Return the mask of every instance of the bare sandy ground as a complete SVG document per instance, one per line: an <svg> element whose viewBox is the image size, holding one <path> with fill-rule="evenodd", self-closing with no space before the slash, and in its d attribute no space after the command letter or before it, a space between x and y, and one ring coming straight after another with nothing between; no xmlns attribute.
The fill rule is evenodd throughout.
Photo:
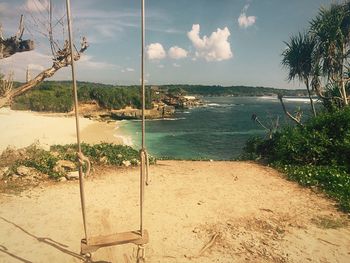
<svg viewBox="0 0 350 263"><path fill-rule="evenodd" d="M333 203L322 196L283 179L275 170L255 164L244 162L213 162L161 161L149 170L153 182L146 188L145 215L145 226L150 234L150 241L146 249L147 262L306 262L350 262L350 228L345 215L336 211ZM29 190L18 196L0 195L0 262L80 262L80 240L83 236L78 181L58 183ZM88 235L106 234L138 229L138 168L125 168L100 171L86 180L88 227ZM94 253L92 258L94 262L135 262L135 245L124 245L115 247L103 248Z"/></svg>
<svg viewBox="0 0 350 263"><path fill-rule="evenodd" d="M64 114L45 114L27 111L14 111L7 108L2 108L0 111L0 128L1 132L0 137L0 152L9 146L13 146L17 148L25 147L36 142L47 148L51 145L56 144L61 144L76 143L76 137L75 118L71 116L64 116ZM122 135L117 136L116 123L109 123L93 121L85 118L80 118L81 140L88 143L99 143L100 141L119 144L123 143L124 139Z"/></svg>

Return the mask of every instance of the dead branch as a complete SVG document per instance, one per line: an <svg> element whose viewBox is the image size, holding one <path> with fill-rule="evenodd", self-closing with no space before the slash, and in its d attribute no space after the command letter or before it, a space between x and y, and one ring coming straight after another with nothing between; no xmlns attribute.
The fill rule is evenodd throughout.
<svg viewBox="0 0 350 263"><path fill-rule="evenodd" d="M69 47L65 45L64 49L60 50L60 56L55 58L53 64L50 68L46 69L37 75L36 77L17 88L10 91L7 95L0 98L0 108L9 105L14 98L24 93L33 88L40 83L46 79L54 75L58 70L71 64L71 57ZM84 37L82 41L80 50L74 54L74 60L77 61L80 59L82 53L88 48L88 44L85 37Z"/></svg>
<svg viewBox="0 0 350 263"><path fill-rule="evenodd" d="M279 101L280 100L284 113L292 120L300 126L303 127L303 125L300 120L300 116L294 116L287 110L285 105L283 101L283 95L279 94L278 97Z"/></svg>
<svg viewBox="0 0 350 263"><path fill-rule="evenodd" d="M2 59L13 55L16 53L30 51L34 49L34 41L32 40L22 40L22 38L24 31L24 24L23 15L21 15L20 21L19 28L15 36L5 39L2 36L2 29L0 25L0 59Z"/></svg>
<svg viewBox="0 0 350 263"><path fill-rule="evenodd" d="M254 122L258 123L261 127L268 131L269 130L260 120L256 114L253 114L251 118Z"/></svg>
<svg viewBox="0 0 350 263"><path fill-rule="evenodd" d="M259 118L256 114L253 114L251 118L254 122L258 123L261 127L265 129L268 134L268 135L270 139L274 136L273 135L277 130L279 126L279 116L277 116L276 121L271 120L271 128L269 128L262 123Z"/></svg>
<svg viewBox="0 0 350 263"><path fill-rule="evenodd" d="M219 236L219 234L217 233L215 233L210 240L200 251L197 257L199 257L207 250L213 246L216 240Z"/></svg>

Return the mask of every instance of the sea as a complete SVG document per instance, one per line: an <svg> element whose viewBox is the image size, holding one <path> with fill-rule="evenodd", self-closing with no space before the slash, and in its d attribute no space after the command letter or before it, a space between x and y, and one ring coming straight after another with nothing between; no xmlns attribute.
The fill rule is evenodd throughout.
<svg viewBox="0 0 350 263"><path fill-rule="evenodd" d="M289 125L293 125L283 112L280 102L276 97L267 97L206 97L200 98L206 103L203 107L181 110L177 110L173 118L165 119L146 120L146 147L149 153L154 156L159 158L180 159L190 160L197 159L226 160L232 160L237 158L241 154L247 140L254 136L267 137L267 131L253 120L251 115L255 114L263 125L269 128L273 127L277 120L280 126ZM124 121L118 122L118 133L123 135L129 145L131 144L135 149L139 149L141 141L141 121L135 120L133 121ZM310 106L310 102L308 98L293 97L284 98L286 107L292 113L299 111L303 112L303 118L305 119L311 116Z"/></svg>

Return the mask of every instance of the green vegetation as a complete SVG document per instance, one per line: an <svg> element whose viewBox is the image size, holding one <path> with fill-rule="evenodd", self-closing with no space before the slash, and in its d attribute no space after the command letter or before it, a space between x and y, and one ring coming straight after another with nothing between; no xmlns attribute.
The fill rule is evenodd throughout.
<svg viewBox="0 0 350 263"><path fill-rule="evenodd" d="M73 103L71 87L70 82L64 81L48 81L42 83L32 90L22 95L15 98L12 107L13 109L22 110L44 111L53 112L68 112L73 110ZM108 85L83 82L78 82L78 98L80 102L88 102L95 101L102 109L120 109L129 106L137 108L141 108L140 90L138 86L119 87ZM146 108L150 108L151 106L150 92L146 92Z"/></svg>
<svg viewBox="0 0 350 263"><path fill-rule="evenodd" d="M233 86L225 87L221 86L191 85L165 85L160 87L161 90L167 91L172 94L177 93L183 95L187 95L214 96L276 96L279 94L286 96L305 96L307 95L306 91L302 90L295 90L279 89L264 87L237 86Z"/></svg>
<svg viewBox="0 0 350 263"><path fill-rule="evenodd" d="M263 160L286 174L289 179L294 180L305 186L315 186L323 190L330 196L336 199L344 211L350 211L350 107L345 107L334 112L325 112L321 113L316 117L309 119L303 126L285 127L274 135L271 139L253 138L247 142L242 159L248 159Z"/></svg>
<svg viewBox="0 0 350 263"><path fill-rule="evenodd" d="M0 155L0 167L8 167L9 169L8 175L16 174L18 167L23 166L33 168L40 173L46 175L52 179L57 179L65 175L65 170L57 169L57 165L60 160L66 160L75 163L77 159L76 154L77 148L76 144L51 146L50 151L47 151L34 144L28 147L19 150L7 149ZM92 165L105 165L122 166L127 162L131 165L138 165L139 153L134 149L128 146L110 144L108 143L103 143L92 145L82 143L82 150L87 158L88 157ZM155 158L150 157L150 164L154 164L156 162Z"/></svg>
<svg viewBox="0 0 350 263"><path fill-rule="evenodd" d="M146 108L151 108L152 101L161 98L164 94L173 95L182 95L219 96L268 96L280 94L287 96L305 96L306 92L302 90L289 90L259 87L235 86L230 87L214 86L192 85L166 85L155 88L146 87ZM18 110L47 111L45 112L70 112L73 108L73 104L71 87L71 83L67 81L45 81L32 90L15 98L11 108ZM84 103L94 101L103 109L121 109L127 106L137 108L141 108L140 89L138 86L117 86L86 82L78 82L78 96L79 102Z"/></svg>
<svg viewBox="0 0 350 263"><path fill-rule="evenodd" d="M82 142L81 146L82 150L85 156L89 158L92 164L103 164L120 166L123 165L123 161L129 161L131 165L137 165L139 161L139 154L136 150L129 146L121 145L116 145L108 143L103 143L92 145L90 145ZM51 146L51 151L58 153L60 157L65 160L74 161L76 160L76 151L77 147L76 144L72 144L68 145L57 145ZM154 157L150 156L150 163L154 164L156 161Z"/></svg>
<svg viewBox="0 0 350 263"><path fill-rule="evenodd" d="M310 29L305 33L291 37L283 54L282 64L288 71L288 79L291 80L296 78L305 84L311 101L311 89L315 90L318 97L324 104L317 116L312 103L310 103L314 117L295 127L288 126L277 132L270 139L253 138L247 142L242 158L263 160L286 174L287 178L298 182L303 186L320 188L338 202L341 209L350 212L350 108L348 104L348 94L350 90L349 80L350 72L349 68L350 48L350 1L340 4L332 4L327 8L321 8L316 18L311 21Z"/></svg>

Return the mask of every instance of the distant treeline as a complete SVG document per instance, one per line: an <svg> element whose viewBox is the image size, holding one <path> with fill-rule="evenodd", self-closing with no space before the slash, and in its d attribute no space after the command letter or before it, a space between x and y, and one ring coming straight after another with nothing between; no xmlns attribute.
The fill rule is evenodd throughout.
<svg viewBox="0 0 350 263"><path fill-rule="evenodd" d="M150 108L153 100L159 100L162 96L173 95L189 95L212 96L262 96L277 95L279 92L285 96L301 96L306 95L305 90L293 90L277 89L261 87L235 86L230 87L214 86L192 85L164 85L160 86L146 86L146 108ZM19 110L48 111L46 112L70 112L73 108L73 104L71 86L71 82L67 81L45 81L32 90L16 98L13 103L12 108ZM129 106L136 108L141 108L140 86L122 86L108 85L99 83L83 82L78 82L78 97L80 102L96 101L101 108L106 109L120 109Z"/></svg>
<svg viewBox="0 0 350 263"><path fill-rule="evenodd" d="M172 93L181 92L181 91L185 93L190 95L213 96L271 96L281 94L284 96L307 96L307 91L299 89L298 90L278 89L266 87L237 86L231 86L227 87L221 86L191 85L165 85L159 86L161 90L162 89L168 89Z"/></svg>
<svg viewBox="0 0 350 263"><path fill-rule="evenodd" d="M67 81L46 81L37 86L36 88L14 99L12 106L13 109L22 110L42 111L53 112L70 112L73 108L73 101L71 83ZM94 83L82 82L78 82L78 96L79 102L85 102L96 101L101 108L106 109L120 109L129 106L137 108L141 108L140 87L136 86L120 87L109 85ZM149 87L146 96L146 109L151 107L150 91Z"/></svg>

